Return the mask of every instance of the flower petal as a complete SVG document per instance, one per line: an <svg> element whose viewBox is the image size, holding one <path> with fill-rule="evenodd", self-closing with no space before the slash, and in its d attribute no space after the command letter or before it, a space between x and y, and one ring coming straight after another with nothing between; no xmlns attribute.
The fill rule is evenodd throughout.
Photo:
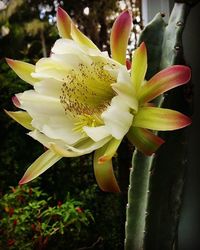
<svg viewBox="0 0 200 250"><path fill-rule="evenodd" d="M129 107L136 111L137 111L138 107L138 101L135 97L135 90L131 82L130 76L128 72L125 68L120 68L117 80L117 83L115 83L111 85L113 89L122 99Z"/></svg>
<svg viewBox="0 0 200 250"><path fill-rule="evenodd" d="M21 94L16 94L21 104L20 108L21 108L27 111L33 119L32 122L33 127L37 129L53 139L60 139L64 141L68 144L73 144L80 140L84 135L80 132L74 131L74 127L75 127L73 118L66 115L64 109L61 104L59 99L49 96L39 94L33 90L29 90Z"/></svg>
<svg viewBox="0 0 200 250"><path fill-rule="evenodd" d="M97 148L93 146L96 145L93 141L85 139L84 142L84 144L81 148L77 148L67 145L64 141L56 139L53 139L49 137L44 134L39 132L38 130L35 130L28 133L28 135L42 144L56 154L61 156L64 157L77 157L91 152L95 150ZM76 145L79 145L81 144L80 143ZM106 140L105 144L107 142ZM84 149L83 146L85 147Z"/></svg>
<svg viewBox="0 0 200 250"><path fill-rule="evenodd" d="M99 158L103 155L104 155L106 147L103 147L95 151L94 158L94 172L96 179L97 182L99 186L103 191L110 192L120 192L120 189L115 178L112 164L112 160L104 161L104 163L99 164Z"/></svg>
<svg viewBox="0 0 200 250"><path fill-rule="evenodd" d="M147 82L144 85L141 89L139 96L140 103L144 103L150 101L156 97L169 90L178 86L185 84L190 80L191 74L190 68L186 66L180 65L173 65L161 71L154 76Z"/></svg>
<svg viewBox="0 0 200 250"><path fill-rule="evenodd" d="M24 127L28 129L28 130L32 130L34 129L32 125L31 126L32 119L30 115L26 112L21 111L13 112L5 110L4 110L8 116L9 116L14 120L20 124Z"/></svg>
<svg viewBox="0 0 200 250"><path fill-rule="evenodd" d="M132 23L132 16L130 11L126 10L127 11L122 12L115 21L112 28L111 33L110 41L112 58L122 64L126 65L126 53L128 42L129 37L131 29Z"/></svg>
<svg viewBox="0 0 200 250"><path fill-rule="evenodd" d="M106 148L104 154L98 159L98 163L101 164L102 164L106 161L111 160L112 158L115 154L121 142L121 140L118 140L114 138L110 140L106 145L107 146L103 146Z"/></svg>
<svg viewBox="0 0 200 250"><path fill-rule="evenodd" d="M66 116L58 116L40 115L36 113L31 113L31 114L33 118L32 125L46 135L51 138L57 140L61 140L66 143L69 144L73 144L83 138L83 134L80 132L74 131L74 123Z"/></svg>
<svg viewBox="0 0 200 250"><path fill-rule="evenodd" d="M131 71L131 77L133 85L137 93L140 89L140 88L144 81L147 69L147 52L146 47L144 41L135 51L133 54L132 60Z"/></svg>
<svg viewBox="0 0 200 250"><path fill-rule="evenodd" d="M35 72L31 74L32 76L32 77L40 79L47 78L53 78L59 81L63 81L68 73L74 65L74 61L78 58L72 58L72 56L69 56L69 58L66 57L66 62L62 61L63 62L56 60L58 61L51 59L53 58L43 58L39 60L36 64ZM69 60L71 59L72 66L70 68L70 65Z"/></svg>
<svg viewBox="0 0 200 250"><path fill-rule="evenodd" d="M20 103L17 97L15 96L13 96L12 99L12 101L15 106L15 107L20 108Z"/></svg>
<svg viewBox="0 0 200 250"><path fill-rule="evenodd" d="M61 156L56 154L50 150L48 150L40 156L27 170L22 178L19 183L21 185L26 183L34 179L44 172L58 161L62 158Z"/></svg>
<svg viewBox="0 0 200 250"><path fill-rule="evenodd" d="M17 97L20 102L20 108L26 110L30 113L32 112L34 113L35 112L39 114L47 114L52 116L57 115L63 115L65 114L64 109L63 109L59 99L54 97L43 95L38 94L36 91L32 90L27 90L22 93L16 94Z"/></svg>
<svg viewBox="0 0 200 250"><path fill-rule="evenodd" d="M51 50L52 52L53 53L58 55L69 54L76 54L76 53L78 49L78 53L80 53L80 48L75 42L75 41L68 39L62 39L63 38L56 40L56 41L53 46Z"/></svg>
<svg viewBox="0 0 200 250"><path fill-rule="evenodd" d="M54 143L50 143L49 146L50 150L51 150L56 154L61 156L62 157L77 157L83 155L85 154L81 152L75 152L70 149L66 149L62 147L61 148L58 144Z"/></svg>
<svg viewBox="0 0 200 250"><path fill-rule="evenodd" d="M74 41L77 42L80 46L82 46L80 45L85 46L89 48L94 49L99 51L99 50L95 44L86 36L75 26L76 25L72 23L71 26L71 35Z"/></svg>
<svg viewBox="0 0 200 250"><path fill-rule="evenodd" d="M151 155L165 142L161 138L157 136L153 133L146 129L135 127L131 127L127 135L127 136L129 140L138 150L147 155Z"/></svg>
<svg viewBox="0 0 200 250"><path fill-rule="evenodd" d="M96 142L103 139L104 138L110 135L109 131L106 128L106 126L100 126L94 127L84 126L83 129L84 132L92 139Z"/></svg>
<svg viewBox="0 0 200 250"><path fill-rule="evenodd" d="M60 7L58 7L57 14L56 13L57 22L57 26L59 33L60 37L65 38L69 38L70 40L71 36L71 25L72 21L70 17L69 16L66 11L65 11Z"/></svg>
<svg viewBox="0 0 200 250"><path fill-rule="evenodd" d="M64 83L55 79L50 78L48 79L43 79L43 80L38 82L38 83L34 85L34 88L36 92L42 95L50 96L51 97L60 98L60 92L63 84Z"/></svg>
<svg viewBox="0 0 200 250"><path fill-rule="evenodd" d="M132 123L133 117L133 115L129 112L129 108L127 104L123 102L123 99L119 96L115 96L112 100L110 106L103 112L101 116L108 130L112 136L119 140L123 138L124 136L128 131Z"/></svg>
<svg viewBox="0 0 200 250"><path fill-rule="evenodd" d="M32 77L31 74L32 73L35 71L35 66L31 64L24 62L7 58L6 57L6 61L8 64L19 77L23 80L32 85L36 82L38 81L38 80Z"/></svg>
<svg viewBox="0 0 200 250"><path fill-rule="evenodd" d="M49 137L35 129L35 130L32 131L28 133L28 135L39 142L47 148L50 149L51 145L52 144L56 144L60 146L61 147L65 147L65 143L61 140L55 139L53 139Z"/></svg>
<svg viewBox="0 0 200 250"><path fill-rule="evenodd" d="M29 136L38 141L46 147L56 154L61 156L64 157L77 157L83 155L88 154L103 146L111 140L111 137L108 137L98 142L95 142L89 138L84 138L72 146L68 144L61 140L51 138L42 133L41 133L37 130L35 130L28 133Z"/></svg>
<svg viewBox="0 0 200 250"><path fill-rule="evenodd" d="M106 60L110 60L111 64L114 61L110 58L109 57L107 52L106 51L102 52L96 48L90 48L80 42L68 39L58 39L51 50L53 54L51 55L63 55L67 54L66 56L67 61L74 61L73 58L75 55L79 57L79 60L83 60L83 63L91 63L92 62L89 56L96 57L100 56L102 59ZM67 58L68 57L70 57L70 59ZM86 37L85 37L85 38L89 39ZM115 63L116 65L116 60Z"/></svg>
<svg viewBox="0 0 200 250"><path fill-rule="evenodd" d="M161 131L174 130L185 127L191 124L191 119L188 117L179 112L173 110L160 108L150 107L142 107L144 108L140 108L138 112L134 118L133 125L133 126L138 127Z"/></svg>
<svg viewBox="0 0 200 250"><path fill-rule="evenodd" d="M64 157L72 157L72 154L74 154L74 156L73 157L88 154L105 145L111 138L112 137L107 137L107 138L100 140L102 141L95 142L89 138L86 138L81 141L77 143L73 146L67 145L64 146L66 147L61 147L57 144L53 143L50 144L50 149L54 151L56 153Z"/></svg>

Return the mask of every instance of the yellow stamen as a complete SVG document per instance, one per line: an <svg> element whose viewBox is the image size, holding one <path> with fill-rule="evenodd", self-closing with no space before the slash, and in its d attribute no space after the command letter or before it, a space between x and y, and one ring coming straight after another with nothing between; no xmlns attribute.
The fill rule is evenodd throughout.
<svg viewBox="0 0 200 250"><path fill-rule="evenodd" d="M61 89L60 101L64 109L66 114L76 119L74 131L83 132L83 127L86 126L94 127L96 126L103 125L100 115L107 107L110 103L115 94L111 86L116 80L105 68L105 66L109 67L113 69L117 66L108 62L101 61L96 59L95 57L95 61L86 64L80 63L77 68L72 69L63 80L64 82Z"/></svg>
<svg viewBox="0 0 200 250"><path fill-rule="evenodd" d="M112 89L111 84L117 80L109 74L109 72L104 69L105 63L101 62L93 62L89 65L86 65L80 62L78 69L74 69L65 77L63 85L61 90L60 101L64 108L66 113L69 112L73 114L74 116L81 115L85 114L90 115L101 112L105 109L114 95L114 91Z"/></svg>
<svg viewBox="0 0 200 250"><path fill-rule="evenodd" d="M78 122L75 123L75 128L72 130L76 132L81 132L86 133L83 131L83 127L86 126L93 127L103 125L103 121L101 120L100 116L94 115L93 116L89 115L80 115L76 118L78 118Z"/></svg>

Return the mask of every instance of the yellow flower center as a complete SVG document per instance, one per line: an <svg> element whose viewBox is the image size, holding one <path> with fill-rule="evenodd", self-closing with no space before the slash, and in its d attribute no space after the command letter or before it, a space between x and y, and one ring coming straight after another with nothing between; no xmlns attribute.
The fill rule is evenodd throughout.
<svg viewBox="0 0 200 250"><path fill-rule="evenodd" d="M77 130L80 130L84 126L96 126L102 124L101 120L100 115L107 107L110 103L115 94L111 87L111 84L116 82L116 79L103 67L107 66L113 69L117 66L115 64L107 63L100 61L94 61L89 65L81 63L79 64L78 69L72 69L68 74L64 80L61 90L60 101L64 109L66 114L70 115L75 118L77 118L80 122L77 123Z"/></svg>

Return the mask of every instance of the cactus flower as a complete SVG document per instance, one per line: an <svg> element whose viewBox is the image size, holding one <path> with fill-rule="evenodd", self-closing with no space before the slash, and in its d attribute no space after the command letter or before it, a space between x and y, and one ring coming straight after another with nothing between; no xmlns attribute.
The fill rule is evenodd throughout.
<svg viewBox="0 0 200 250"><path fill-rule="evenodd" d="M153 99L168 90L188 82L190 78L190 69L185 66L176 65L165 69L153 76L149 81L144 81L147 68L147 52L144 42L137 48L133 55L131 69L126 69L126 51L132 23L132 18L129 11L125 11L116 19L111 32L111 46L112 58L105 52L101 52L92 41L83 34L75 25L65 11L59 8L57 14L57 26L61 38L56 41L51 51L50 57L40 59L35 65L7 58L7 63L18 75L22 79L32 85L33 89L14 95L13 104L24 111L11 112L6 110L8 115L30 131L28 135L42 144L48 149L27 169L19 184L26 183L40 175L63 157L77 157L94 151L94 170L97 182L103 191L120 191L113 172L112 158L125 135L141 151L148 155L152 154L163 143L162 139L155 135L152 131L159 130L172 130L184 127L192 123L188 117L176 111L156 107L150 103Z"/></svg>

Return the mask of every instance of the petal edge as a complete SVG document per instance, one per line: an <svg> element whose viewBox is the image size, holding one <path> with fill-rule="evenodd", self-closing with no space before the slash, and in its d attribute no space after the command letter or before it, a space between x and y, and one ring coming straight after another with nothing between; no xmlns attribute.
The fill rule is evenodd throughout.
<svg viewBox="0 0 200 250"><path fill-rule="evenodd" d="M37 82L37 79L33 78L31 75L35 70L35 66L29 63L28 63L21 61L11 59L7 58L6 57L6 62L19 77L26 82L32 85Z"/></svg>
<svg viewBox="0 0 200 250"><path fill-rule="evenodd" d="M34 179L44 172L58 161L62 158L62 157L56 154L50 150L48 150L44 153L37 159L31 165L26 171L24 175L20 181L19 180L19 185L25 184L26 183Z"/></svg>
<svg viewBox="0 0 200 250"><path fill-rule="evenodd" d="M128 138L131 143L136 146L137 149L146 155L150 156L151 155L164 143L164 140L154 134L150 131L146 129L135 127L131 127L127 135Z"/></svg>
<svg viewBox="0 0 200 250"><path fill-rule="evenodd" d="M126 65L126 52L127 46L132 24L132 16L130 12L131 11L126 10L120 14L115 21L112 28L111 33L110 41L112 58L122 64Z"/></svg>
<svg viewBox="0 0 200 250"><path fill-rule="evenodd" d="M4 110L6 114L12 118L14 120L24 127L29 130L33 130L34 129L32 125L31 126L32 118L27 112L21 111L17 111L15 112Z"/></svg>
<svg viewBox="0 0 200 250"><path fill-rule="evenodd" d="M144 81L147 69L147 51L145 43L143 42L135 51L133 54L131 69L131 75L132 83L137 93L140 89Z"/></svg>
<svg viewBox="0 0 200 250"><path fill-rule="evenodd" d="M65 38L71 39L71 24L72 20L71 19L67 13L66 11L65 11L60 7L59 6L56 14L57 22L57 26L60 37Z"/></svg>
<svg viewBox="0 0 200 250"><path fill-rule="evenodd" d="M191 75L191 71L189 67L181 65L173 65L159 72L155 75L147 82L144 85L141 90L139 94L139 99L140 103L145 103L150 101L167 91L176 87L179 86L186 84L190 79Z"/></svg>
<svg viewBox="0 0 200 250"><path fill-rule="evenodd" d="M153 130L162 131L167 131L179 129L187 126L191 124L191 119L185 115L177 111L176 111L169 109L160 108L154 107L142 107L136 115L133 122L133 126L138 127L145 128Z"/></svg>
<svg viewBox="0 0 200 250"><path fill-rule="evenodd" d="M99 51L99 50L95 44L86 36L74 25L76 24L71 23L71 36L75 42L76 42L80 45L85 46L91 49L94 49Z"/></svg>
<svg viewBox="0 0 200 250"><path fill-rule="evenodd" d="M120 189L115 178L112 164L112 160L105 161L104 163L100 164L98 163L99 159L104 153L104 149L105 150L103 147L95 151L94 156L94 164L93 162L94 168L94 172L96 180L99 186L103 191L108 192L120 192Z"/></svg>

